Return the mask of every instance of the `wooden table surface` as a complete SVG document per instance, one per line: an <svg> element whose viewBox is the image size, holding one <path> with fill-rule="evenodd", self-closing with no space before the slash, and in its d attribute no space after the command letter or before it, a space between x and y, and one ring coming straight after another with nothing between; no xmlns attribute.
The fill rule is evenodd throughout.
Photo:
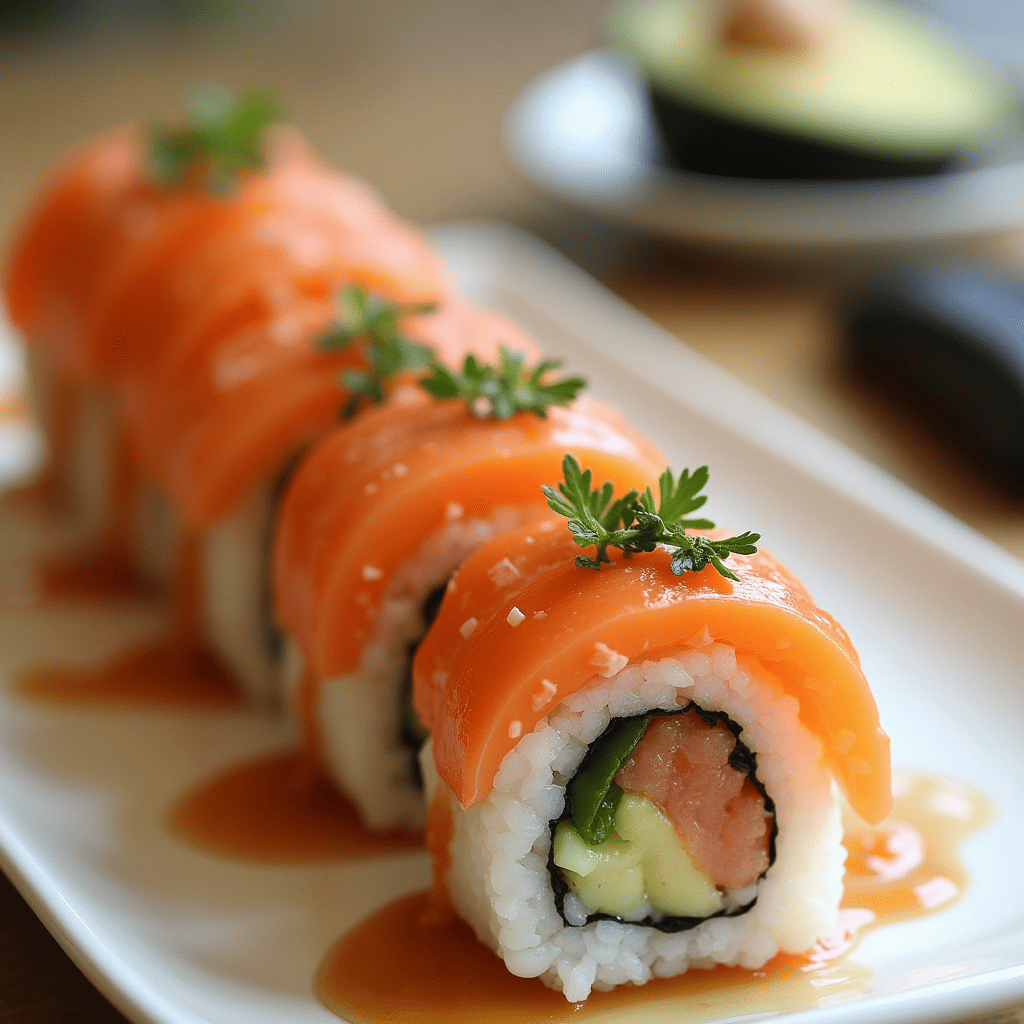
<svg viewBox="0 0 1024 1024"><path fill-rule="evenodd" d="M501 117L517 91L543 68L592 46L598 38L602 4L594 0L483 3L460 0L379 0L375 3L257 5L246 24L164 28L93 25L85 34L67 29L56 37L0 39L0 237L8 238L34 184L49 162L80 138L115 123L172 111L186 84L202 79L265 83L285 97L294 118L328 157L374 181L398 211L423 222L484 214L539 228L635 306L720 364L904 480L1014 553L1024 557L1024 507L972 472L969 465L911 416L850 377L844 367L838 305L864 269L844 262L825 265L746 261L677 250L620 233L562 210L516 177L502 152ZM0 876L0 1024L106 1023L124 1020L80 975L8 882ZM1010 234L983 243L983 254L1010 268L1024 267L1024 239ZM1024 1022L1024 1007L990 1019Z"/></svg>

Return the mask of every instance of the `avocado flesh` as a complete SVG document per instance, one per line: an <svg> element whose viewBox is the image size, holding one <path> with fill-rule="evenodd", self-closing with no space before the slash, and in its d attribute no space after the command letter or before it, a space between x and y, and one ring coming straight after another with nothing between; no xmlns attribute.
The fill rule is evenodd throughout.
<svg viewBox="0 0 1024 1024"><path fill-rule="evenodd" d="M648 799L632 794L625 794L617 807L612 837L596 845L587 844L569 820L563 821L556 830L554 840L554 863L561 868L568 883L589 913L600 913L627 919L636 919L646 915L648 903L656 912L674 916L698 918L709 917L722 909L723 896L706 875L694 865L673 825L660 809Z"/></svg>
<svg viewBox="0 0 1024 1024"><path fill-rule="evenodd" d="M873 3L853 4L842 31L811 53L768 52L718 44L712 6L700 0L642 0L620 7L610 23L612 41L638 62L648 81L673 161L689 168L748 177L873 177L905 173L934 173L977 145L1009 118L1009 95L992 77L965 59L953 40L915 18ZM757 166L767 138L776 144L812 147L810 154L795 153L788 161L766 154L779 170L763 174ZM844 167L826 159L821 174L815 164L821 162L813 147L857 155L865 166ZM731 131L750 134L734 142L735 155L704 159L698 149L721 147L720 137ZM674 152L673 138L682 133L689 152Z"/></svg>

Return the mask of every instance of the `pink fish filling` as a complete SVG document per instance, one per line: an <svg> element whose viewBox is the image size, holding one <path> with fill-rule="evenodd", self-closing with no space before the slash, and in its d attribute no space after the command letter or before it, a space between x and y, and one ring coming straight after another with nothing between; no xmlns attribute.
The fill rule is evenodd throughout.
<svg viewBox="0 0 1024 1024"><path fill-rule="evenodd" d="M615 776L615 781L624 791L646 798L657 804L672 822L695 866L709 877L719 889L739 889L754 883L769 866L772 814L766 810L764 796L746 776L729 765L729 757L737 743L735 735L723 724L708 725L695 710L683 714L653 717L639 743Z"/></svg>

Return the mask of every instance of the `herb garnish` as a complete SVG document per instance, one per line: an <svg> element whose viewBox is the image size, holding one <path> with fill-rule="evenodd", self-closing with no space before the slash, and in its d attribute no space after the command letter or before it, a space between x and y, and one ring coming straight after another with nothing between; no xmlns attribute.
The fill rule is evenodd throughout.
<svg viewBox="0 0 1024 1024"><path fill-rule="evenodd" d="M520 412L530 412L542 418L547 417L547 409L553 405L563 406L571 403L586 384L585 379L577 377L546 381L552 371L562 364L556 360L544 360L531 369L527 365L523 354L509 349L502 345L499 351L499 365L481 364L473 354L465 356L461 372L452 369L435 358L430 361L430 373L419 382L434 397L444 399L453 398L463 401L471 413L482 418L507 419Z"/></svg>
<svg viewBox="0 0 1024 1024"><path fill-rule="evenodd" d="M705 504L708 496L699 493L707 483L709 476L708 466L703 466L691 473L685 468L678 478L667 468L659 478L659 499L657 507L650 487L643 493L633 490L613 502L613 483L607 482L598 490L591 490L592 471L584 471L570 453L563 458L564 481L555 488L543 486L549 508L569 519L568 526L580 547L597 546L597 557L579 556L574 560L577 566L596 569L611 561L607 554L607 547L618 547L627 557L634 553L652 551L660 544L673 548L670 570L676 575L702 570L710 563L724 577L734 580L740 579L722 563L731 553L754 554L760 535L748 532L738 536L717 540L686 534L687 529L708 530L715 525L708 519L689 519L683 518Z"/></svg>
<svg viewBox="0 0 1024 1024"><path fill-rule="evenodd" d="M157 125L151 129L148 157L150 173L154 180L167 187L177 187L197 178L212 192L224 195L232 191L243 171L265 167L262 140L264 131L282 118L277 105L267 93L256 89L235 99L227 89L218 85L207 85L196 90L188 102L190 118L180 125Z"/></svg>
<svg viewBox="0 0 1024 1024"><path fill-rule="evenodd" d="M361 285L352 284L339 294L342 315L317 342L318 346L327 351L342 349L358 338L367 338L365 353L370 366L366 371L349 370L342 375L342 382L351 395L343 411L343 418L350 419L357 413L363 403L377 404L385 400L385 382L399 374L428 366L434 358L433 349L406 338L401 331L401 319L408 315L432 313L438 306L433 302L401 303L384 296L368 293Z"/></svg>
<svg viewBox="0 0 1024 1024"><path fill-rule="evenodd" d="M323 350L339 350L358 338L367 338L365 353L370 365L369 371L345 371L341 380L351 396L342 413L347 420L356 414L363 403L376 404L384 401L387 381L401 374L424 368L428 371L417 383L432 396L439 399L460 399L475 417L505 420L520 412L530 412L544 419L550 406L570 404L586 383L582 378L546 380L561 362L546 359L530 369L523 355L500 345L498 365L482 363L471 353L464 358L461 370L453 369L438 359L432 347L412 341L401 332L401 321L404 316L435 312L437 303L400 303L382 295L370 294L360 285L351 285L338 295L343 314L317 343Z"/></svg>

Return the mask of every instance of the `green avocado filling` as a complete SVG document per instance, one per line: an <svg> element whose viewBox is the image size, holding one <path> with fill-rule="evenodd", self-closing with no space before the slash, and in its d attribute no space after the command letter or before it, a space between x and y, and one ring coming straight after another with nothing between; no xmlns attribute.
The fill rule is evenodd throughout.
<svg viewBox="0 0 1024 1024"><path fill-rule="evenodd" d="M657 912L674 916L704 918L721 911L723 896L708 877L695 867L672 823L652 801L634 794L625 794L619 789L620 796L614 815L610 837L596 844L587 842L571 820L561 822L554 833L553 862L561 869L570 887L588 911L628 919L642 917L652 909Z"/></svg>

